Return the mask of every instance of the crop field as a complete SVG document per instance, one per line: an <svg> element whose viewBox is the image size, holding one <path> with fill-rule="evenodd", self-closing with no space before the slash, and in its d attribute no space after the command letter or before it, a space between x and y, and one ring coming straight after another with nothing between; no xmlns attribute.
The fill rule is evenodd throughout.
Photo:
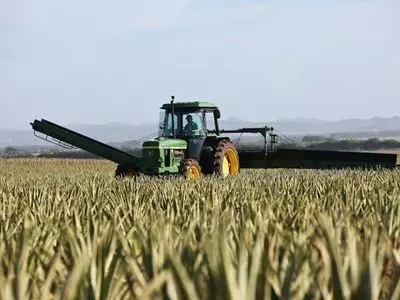
<svg viewBox="0 0 400 300"><path fill-rule="evenodd" d="M115 165L103 160L33 159L2 159L0 165L0 299L400 299L400 170L380 171L245 170L237 177L225 179L206 178L196 181L142 177L118 181L113 178Z"/></svg>

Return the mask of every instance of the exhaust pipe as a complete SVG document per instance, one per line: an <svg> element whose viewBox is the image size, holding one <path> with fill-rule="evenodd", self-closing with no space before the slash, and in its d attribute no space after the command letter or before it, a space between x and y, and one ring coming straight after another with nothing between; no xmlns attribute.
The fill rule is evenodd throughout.
<svg viewBox="0 0 400 300"><path fill-rule="evenodd" d="M172 96L171 97L171 108L172 120L171 124L172 122L172 129L173 137L175 140L176 135L175 131L174 116L174 98L176 97Z"/></svg>

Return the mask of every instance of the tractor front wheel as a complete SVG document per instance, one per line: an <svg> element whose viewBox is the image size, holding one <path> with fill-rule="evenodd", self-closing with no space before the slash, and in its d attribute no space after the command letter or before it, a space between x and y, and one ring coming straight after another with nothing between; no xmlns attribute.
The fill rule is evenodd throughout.
<svg viewBox="0 0 400 300"><path fill-rule="evenodd" d="M199 164L197 160L193 159L186 159L181 162L180 169L180 174L182 174L185 179L194 180L199 179L201 176L201 169Z"/></svg>
<svg viewBox="0 0 400 300"><path fill-rule="evenodd" d="M231 176L239 174L239 158L238 153L235 147L232 142L225 140L221 140L218 144L216 148L214 162L214 173L224 178L231 175Z"/></svg>

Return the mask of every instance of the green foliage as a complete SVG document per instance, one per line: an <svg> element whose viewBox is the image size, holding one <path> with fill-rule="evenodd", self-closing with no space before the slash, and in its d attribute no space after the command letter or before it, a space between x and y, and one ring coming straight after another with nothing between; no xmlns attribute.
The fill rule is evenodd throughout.
<svg viewBox="0 0 400 300"><path fill-rule="evenodd" d="M372 150L370 151L385 149L396 149L400 148L400 141L395 140L391 139L382 140L377 138L372 138L364 140L351 140L353 139L345 140L334 140L332 139L312 144L307 146L308 148L315 149L321 149L334 150L338 149L343 150Z"/></svg>
<svg viewBox="0 0 400 300"><path fill-rule="evenodd" d="M392 139L384 139L372 138L363 140L347 139L342 140L338 140L331 138L322 137L318 136L306 136L302 140L296 141L281 140L275 147L280 148L296 148L305 149L328 150L339 150L362 151L370 151L389 150L400 149L400 141ZM241 142L236 146L240 149L263 149L263 146L262 142L257 143Z"/></svg>
<svg viewBox="0 0 400 300"><path fill-rule="evenodd" d="M3 152L4 154L9 155L15 154L19 151L17 149L11 146L9 146L5 148Z"/></svg>
<svg viewBox="0 0 400 300"><path fill-rule="evenodd" d="M310 143L321 142L326 141L328 138L324 136L308 135L307 135L302 138L302 142L306 143Z"/></svg>
<svg viewBox="0 0 400 300"><path fill-rule="evenodd" d="M192 182L180 180L142 177L118 181L113 178L114 166L106 161L85 160L9 159L0 161L0 299L268 299L398 299L400 292L399 274L400 262L399 240L400 230L400 170L372 172L363 171L247 170L236 177L224 180L211 177Z"/></svg>

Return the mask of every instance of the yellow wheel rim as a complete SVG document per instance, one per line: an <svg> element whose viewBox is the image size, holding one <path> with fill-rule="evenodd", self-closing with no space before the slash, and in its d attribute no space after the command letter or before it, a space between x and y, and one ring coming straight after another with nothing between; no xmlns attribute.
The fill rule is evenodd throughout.
<svg viewBox="0 0 400 300"><path fill-rule="evenodd" d="M229 175L235 175L238 173L239 169L239 165L237 157L235 153L232 149L228 149L224 157L223 161L222 172L224 177L228 176Z"/></svg>
<svg viewBox="0 0 400 300"><path fill-rule="evenodd" d="M200 173L199 169L195 166L191 166L188 173L189 176L187 177L190 179L195 179L200 178Z"/></svg>
<svg viewBox="0 0 400 300"><path fill-rule="evenodd" d="M223 164L222 169L223 177L224 177L228 176L230 172L229 171L229 162L226 156L223 159Z"/></svg>

